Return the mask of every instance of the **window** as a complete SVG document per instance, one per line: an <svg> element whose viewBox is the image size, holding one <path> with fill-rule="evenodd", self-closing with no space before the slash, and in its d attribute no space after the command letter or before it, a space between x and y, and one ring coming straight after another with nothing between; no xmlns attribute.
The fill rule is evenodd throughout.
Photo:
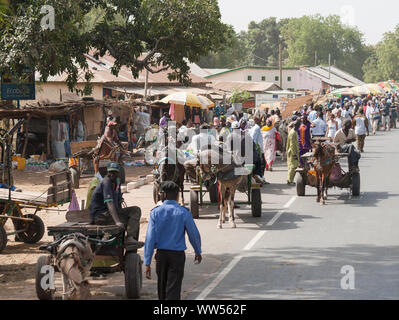
<svg viewBox="0 0 399 320"><path fill-rule="evenodd" d="M279 76L275 76L275 81L279 81Z"/></svg>
<svg viewBox="0 0 399 320"><path fill-rule="evenodd" d="M248 78L248 81L252 81L252 76L248 76L247 80Z"/></svg>
<svg viewBox="0 0 399 320"><path fill-rule="evenodd" d="M292 81L292 77L290 76L288 76L287 81L290 82Z"/></svg>
<svg viewBox="0 0 399 320"><path fill-rule="evenodd" d="M266 77L264 76L262 76L261 79L262 81L266 81Z"/></svg>
<svg viewBox="0 0 399 320"><path fill-rule="evenodd" d="M288 88L289 91L295 91L294 88Z"/></svg>

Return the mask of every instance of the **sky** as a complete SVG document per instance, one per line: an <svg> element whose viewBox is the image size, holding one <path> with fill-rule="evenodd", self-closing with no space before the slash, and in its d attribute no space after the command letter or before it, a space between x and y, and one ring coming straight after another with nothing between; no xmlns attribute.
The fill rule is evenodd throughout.
<svg viewBox="0 0 399 320"><path fill-rule="evenodd" d="M248 24L252 21L259 22L264 19L270 17L275 17L279 19L315 14L319 13L323 16L334 14L341 16L343 21L347 24L357 27L364 35L365 43L371 45L377 44L383 38L383 34L388 31L394 31L396 25L399 25L399 0L324 0L222 0L218 0L223 22L232 25L236 32L247 30Z"/></svg>

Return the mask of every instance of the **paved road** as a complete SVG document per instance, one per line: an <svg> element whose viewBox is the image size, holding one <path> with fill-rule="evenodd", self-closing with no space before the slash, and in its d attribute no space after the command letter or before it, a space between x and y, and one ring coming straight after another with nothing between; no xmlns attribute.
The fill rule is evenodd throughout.
<svg viewBox="0 0 399 320"><path fill-rule="evenodd" d="M245 206L237 210L238 218L237 229L231 229L227 223L223 230L216 230L217 216L216 208L204 209L206 213L197 222L203 241L204 259L211 261L220 261L207 271L193 265L188 261L186 269L186 281L200 273L204 280L187 295L186 299L399 299L399 216L398 212L399 200L399 172L396 167L399 162L399 130L388 132L378 132L377 136L367 137L365 151L360 162L361 176L361 196L353 199L347 190L331 189L327 205L323 206L315 201L316 190L307 186L307 197L296 197L296 189L285 185L286 171L284 164L279 164L272 173L267 173L267 179L273 183L262 190L263 214L261 218L252 218L249 207ZM342 289L341 281L344 285L355 288L347 290Z"/></svg>

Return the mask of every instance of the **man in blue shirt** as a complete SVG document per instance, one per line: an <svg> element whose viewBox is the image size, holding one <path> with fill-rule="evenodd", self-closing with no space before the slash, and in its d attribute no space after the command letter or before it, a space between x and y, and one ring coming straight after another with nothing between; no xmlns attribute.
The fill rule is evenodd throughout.
<svg viewBox="0 0 399 320"><path fill-rule="evenodd" d="M201 250L201 240L199 232L189 210L181 206L177 202L179 190L178 185L171 181L166 181L161 184L161 196L163 204L154 208L150 214L150 218L147 229L144 252L144 263L146 267L146 278L151 280L151 261L155 247L157 251L155 255L156 265L156 271L158 279L158 294L159 300L180 300L185 261L185 251L187 248L185 242L185 233L187 232L189 240L195 251L195 263L198 264L202 261Z"/></svg>
<svg viewBox="0 0 399 320"><path fill-rule="evenodd" d="M92 196L90 208L91 224L102 225L116 224L120 229L127 232L125 243L127 250L136 249L144 245L138 242L141 212L140 208L136 206L124 208L121 207L123 200L120 188L120 180L118 176L120 170L119 163L111 162L107 167L108 174L95 189Z"/></svg>

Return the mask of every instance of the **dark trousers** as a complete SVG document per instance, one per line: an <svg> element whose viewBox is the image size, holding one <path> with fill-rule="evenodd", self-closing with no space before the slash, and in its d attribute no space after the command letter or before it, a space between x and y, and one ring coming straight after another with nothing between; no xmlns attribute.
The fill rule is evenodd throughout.
<svg viewBox="0 0 399 320"><path fill-rule="evenodd" d="M139 237L140 222L141 214L141 208L134 206L130 207L117 209L118 216L120 220L127 228L127 236L131 236L138 241ZM109 212L105 212L98 215L94 218L93 224L100 225L114 225L114 220Z"/></svg>
<svg viewBox="0 0 399 320"><path fill-rule="evenodd" d="M360 153L358 152L352 144L345 144L339 147L339 151L342 153L347 153L349 154L348 159L348 166L349 170L354 167L357 168L358 168L358 163L361 157Z"/></svg>
<svg viewBox="0 0 399 320"><path fill-rule="evenodd" d="M261 158L261 177L264 177L266 166L266 162L264 153L262 153Z"/></svg>
<svg viewBox="0 0 399 320"><path fill-rule="evenodd" d="M158 296L159 300L181 300L181 293L182 283L184 275L185 257L185 251L174 251L164 250L158 249L155 255L156 265L156 271L158 279Z"/></svg>

